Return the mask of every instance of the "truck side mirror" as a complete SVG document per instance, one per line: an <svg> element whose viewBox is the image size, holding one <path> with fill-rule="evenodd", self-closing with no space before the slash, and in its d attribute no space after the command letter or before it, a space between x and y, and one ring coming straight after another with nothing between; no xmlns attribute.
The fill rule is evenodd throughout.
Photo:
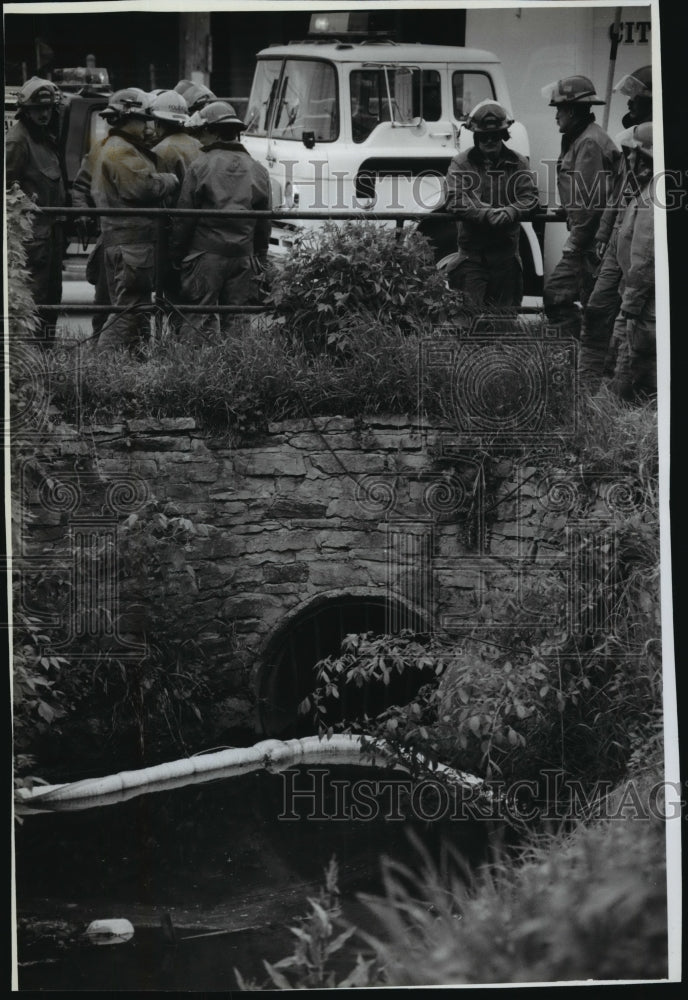
<svg viewBox="0 0 688 1000"><path fill-rule="evenodd" d="M308 149L314 148L315 144L315 131L310 131L304 130L302 133L302 139L304 146Z"/></svg>

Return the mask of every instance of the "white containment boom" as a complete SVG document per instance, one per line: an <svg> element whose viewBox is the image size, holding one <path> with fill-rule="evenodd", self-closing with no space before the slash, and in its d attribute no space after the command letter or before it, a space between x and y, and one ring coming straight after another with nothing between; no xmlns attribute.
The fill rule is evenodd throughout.
<svg viewBox="0 0 688 1000"><path fill-rule="evenodd" d="M315 763L392 767L408 770L391 748L379 741L352 734L337 734L328 738L313 736L286 741L266 740L247 748L229 748L140 769L58 785L41 785L17 790L17 811L27 813L62 810L78 810L117 803L145 793L169 790L187 785L237 776L259 770L278 772L294 766ZM432 771L433 776L453 787L487 799L491 797L482 779L439 763Z"/></svg>

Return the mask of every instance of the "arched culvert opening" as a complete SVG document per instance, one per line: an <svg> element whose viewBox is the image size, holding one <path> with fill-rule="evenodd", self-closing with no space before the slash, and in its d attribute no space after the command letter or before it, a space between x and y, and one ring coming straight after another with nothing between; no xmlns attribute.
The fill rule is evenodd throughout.
<svg viewBox="0 0 688 1000"><path fill-rule="evenodd" d="M313 721L298 714L298 706L315 688L315 666L322 658L340 653L342 639L348 634L371 632L377 635L390 631L390 621L417 632L428 631L428 620L423 613L393 598L367 593L340 593L322 596L284 621L267 642L257 682L260 724L266 735L281 738L300 737L314 732ZM401 675L395 675L389 685L368 685L361 691L350 685L339 701L339 715L350 719L377 714L390 704L405 704L411 700L421 685L429 680L429 675L422 676L419 672L406 672Z"/></svg>

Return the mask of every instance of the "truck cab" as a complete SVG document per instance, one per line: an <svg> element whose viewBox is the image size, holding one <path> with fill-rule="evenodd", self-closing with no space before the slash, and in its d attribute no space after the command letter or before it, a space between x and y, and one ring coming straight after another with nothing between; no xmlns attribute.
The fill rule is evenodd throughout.
<svg viewBox="0 0 688 1000"><path fill-rule="evenodd" d="M330 15L312 15L310 36L304 41L272 46L259 52L246 115L246 128L242 141L251 154L267 167L271 180L273 208L284 210L430 211L443 207L447 167L457 152L472 146L472 133L463 127L470 110L483 99L493 99L510 108L510 97L498 56L480 49L412 43L403 45L383 36L341 30L342 13L334 36ZM528 294L536 294L542 278L542 254L531 223L525 223L521 249ZM289 251L297 231L322 224L312 220L274 220L270 251L276 255ZM509 145L524 156L530 155L526 128L516 122L510 129ZM438 244L438 256L456 249L455 229L452 224L450 241Z"/></svg>

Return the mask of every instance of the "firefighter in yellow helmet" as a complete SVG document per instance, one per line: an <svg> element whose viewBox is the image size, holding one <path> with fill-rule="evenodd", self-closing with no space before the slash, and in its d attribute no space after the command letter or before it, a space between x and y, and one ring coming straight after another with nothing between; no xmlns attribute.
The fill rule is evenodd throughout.
<svg viewBox="0 0 688 1000"><path fill-rule="evenodd" d="M6 135L6 181L9 188L15 182L40 207L63 207L66 203L66 188L64 178L64 168L55 137L57 113L61 98L58 88L50 81L34 76L22 86L17 98L17 120ZM60 303L62 298L62 263L64 244L61 219L52 216L48 217L35 213L32 236L26 247L33 294L36 304ZM48 343L54 339L57 313L42 314L40 325L41 336Z"/></svg>

